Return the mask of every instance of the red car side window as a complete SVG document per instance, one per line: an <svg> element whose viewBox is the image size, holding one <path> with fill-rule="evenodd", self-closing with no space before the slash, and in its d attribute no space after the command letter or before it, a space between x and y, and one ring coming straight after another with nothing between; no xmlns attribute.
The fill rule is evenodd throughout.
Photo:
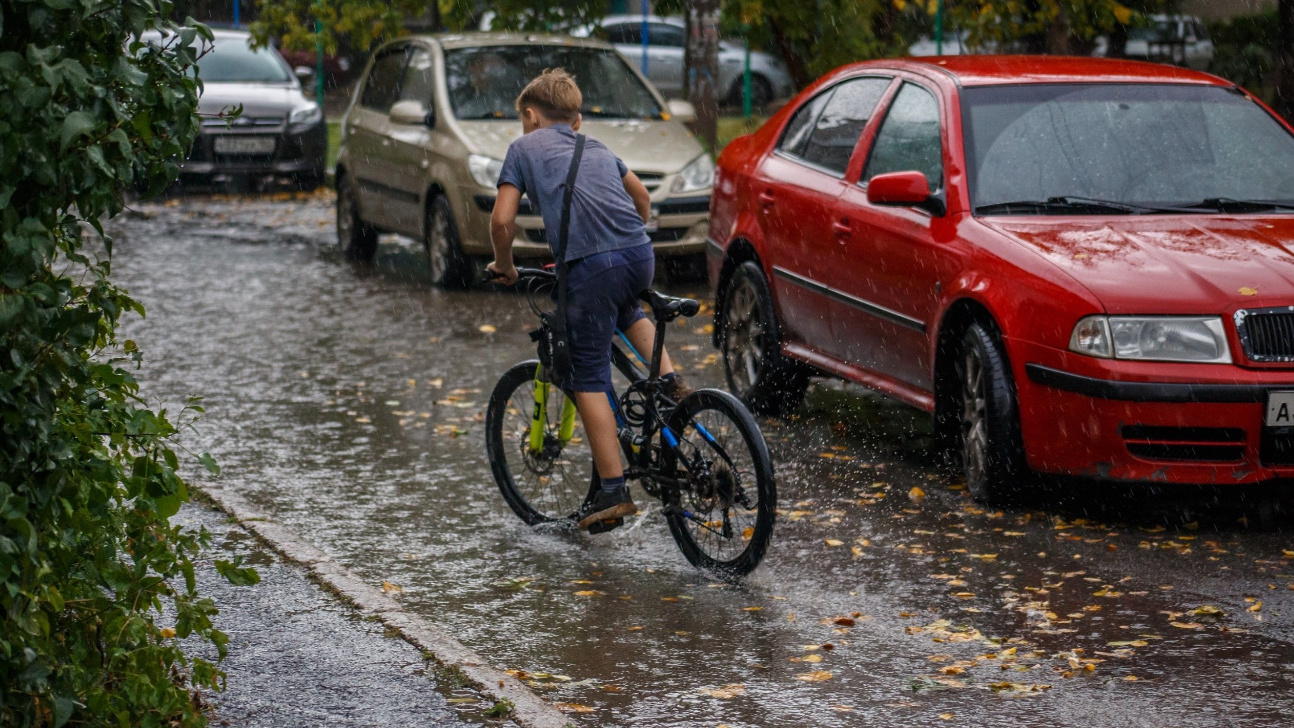
<svg viewBox="0 0 1294 728"><path fill-rule="evenodd" d="M802 106L795 114L789 123L778 146L779 150L790 155L801 156L812 132L814 123L822 109L826 104L835 89L831 89L826 92L818 95Z"/></svg>
<svg viewBox="0 0 1294 728"><path fill-rule="evenodd" d="M892 103L874 141L862 180L864 182L879 174L904 171L920 171L925 175L932 191L942 188L942 149L938 103L932 93L916 84L905 83Z"/></svg>
<svg viewBox="0 0 1294 728"><path fill-rule="evenodd" d="M806 161L837 173L843 175L859 138L870 117L891 83L889 78L870 77L850 80L838 86L817 119L802 155Z"/></svg>

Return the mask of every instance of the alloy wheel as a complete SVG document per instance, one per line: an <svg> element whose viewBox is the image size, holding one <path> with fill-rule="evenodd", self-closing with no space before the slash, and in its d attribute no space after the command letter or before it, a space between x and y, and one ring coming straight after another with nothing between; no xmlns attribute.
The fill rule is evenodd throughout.
<svg viewBox="0 0 1294 728"><path fill-rule="evenodd" d="M356 206L352 189L348 180L344 180L338 192L336 227L339 243L345 246L350 244L355 231Z"/></svg>
<svg viewBox="0 0 1294 728"><path fill-rule="evenodd" d="M987 385L984 366L978 352L971 347L964 355L961 368L961 397L962 405L961 420L962 450L968 480L973 483L979 482L986 478L988 445Z"/></svg>
<svg viewBox="0 0 1294 728"><path fill-rule="evenodd" d="M446 215L438 209L433 209L431 216L426 246L430 273L432 280L437 283L442 282L449 267L449 222Z"/></svg>
<svg viewBox="0 0 1294 728"><path fill-rule="evenodd" d="M759 380L764 360L764 337L767 327L762 319L757 292L748 281L744 281L732 293L727 304L725 355L728 368L739 387L745 392L751 391Z"/></svg>

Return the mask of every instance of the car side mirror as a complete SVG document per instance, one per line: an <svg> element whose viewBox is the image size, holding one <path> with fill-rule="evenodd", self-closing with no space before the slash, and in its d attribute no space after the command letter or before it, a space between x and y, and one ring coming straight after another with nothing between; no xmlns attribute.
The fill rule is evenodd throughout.
<svg viewBox="0 0 1294 728"><path fill-rule="evenodd" d="M690 102L678 99L674 99L667 102L667 109L671 119L686 124L695 122L697 118L696 109Z"/></svg>
<svg viewBox="0 0 1294 728"><path fill-rule="evenodd" d="M870 203L878 205L916 207L927 210L937 216L944 215L945 207L943 200L931 192L926 176L918 171L902 171L877 175L867 182L867 198Z"/></svg>
<svg viewBox="0 0 1294 728"><path fill-rule="evenodd" d="M420 125L431 127L435 126L434 112L430 111L419 100L403 100L395 103L388 112L391 123L407 125Z"/></svg>
<svg viewBox="0 0 1294 728"><path fill-rule="evenodd" d="M314 69L307 66L297 66L293 68L294 74L304 88L308 88L314 83L315 73Z"/></svg>

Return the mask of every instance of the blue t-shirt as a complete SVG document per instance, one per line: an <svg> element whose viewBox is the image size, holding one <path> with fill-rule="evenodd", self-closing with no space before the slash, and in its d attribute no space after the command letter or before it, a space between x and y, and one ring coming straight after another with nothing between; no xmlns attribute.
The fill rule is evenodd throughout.
<svg viewBox="0 0 1294 728"><path fill-rule="evenodd" d="M572 199L566 254L566 261L578 260L593 254L651 244L643 222L624 186L623 179L629 169L603 143L588 137L583 152ZM511 184L527 196L543 217L549 248L555 251L561 225L563 193L576 142L576 134L568 124L554 124L522 136L510 144L497 185Z"/></svg>

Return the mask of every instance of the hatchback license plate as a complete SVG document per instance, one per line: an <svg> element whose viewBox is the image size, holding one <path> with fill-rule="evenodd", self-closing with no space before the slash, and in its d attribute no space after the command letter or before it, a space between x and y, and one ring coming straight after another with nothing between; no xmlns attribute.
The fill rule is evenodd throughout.
<svg viewBox="0 0 1294 728"><path fill-rule="evenodd" d="M272 154L275 149L275 138L267 136L219 136L214 139L214 151L219 154Z"/></svg>
<svg viewBox="0 0 1294 728"><path fill-rule="evenodd" d="M1266 426L1271 427L1294 427L1294 391L1275 391L1268 394L1266 417Z"/></svg>

